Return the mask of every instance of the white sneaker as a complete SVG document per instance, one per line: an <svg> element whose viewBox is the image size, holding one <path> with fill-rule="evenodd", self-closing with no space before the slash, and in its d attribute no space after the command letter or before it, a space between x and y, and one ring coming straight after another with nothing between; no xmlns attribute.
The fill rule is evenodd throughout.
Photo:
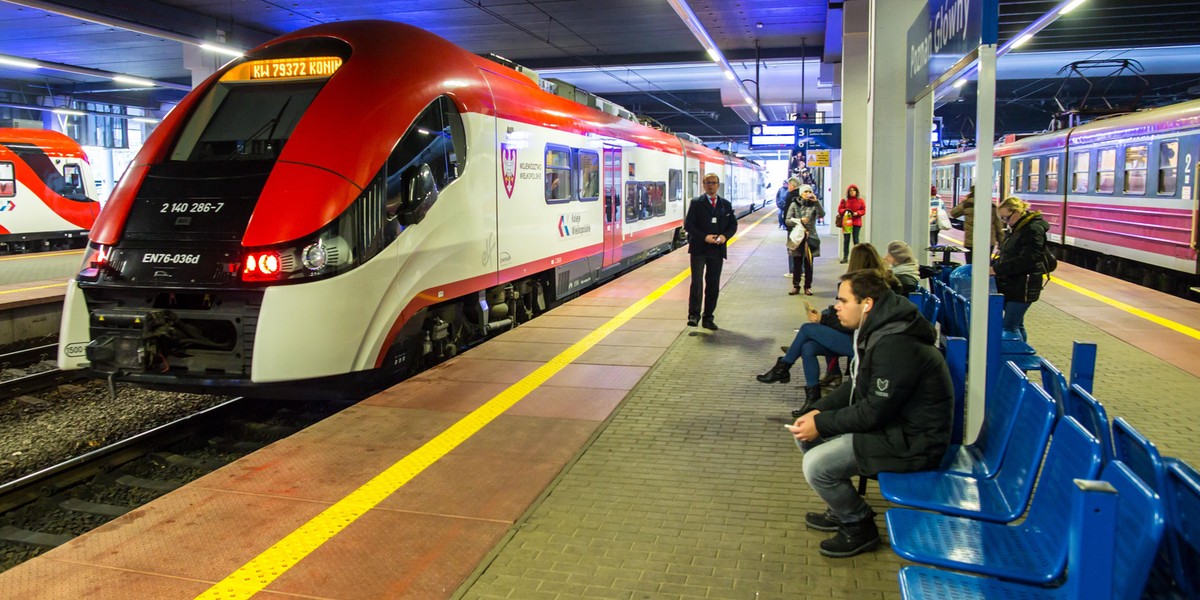
<svg viewBox="0 0 1200 600"><path fill-rule="evenodd" d="M786 273L782 275L785 277L791 278L794 275L791 273Z"/></svg>

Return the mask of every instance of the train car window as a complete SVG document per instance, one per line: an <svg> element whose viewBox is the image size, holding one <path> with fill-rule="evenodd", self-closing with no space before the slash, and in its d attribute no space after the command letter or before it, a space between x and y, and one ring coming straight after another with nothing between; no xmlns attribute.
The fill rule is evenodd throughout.
<svg viewBox="0 0 1200 600"><path fill-rule="evenodd" d="M1116 156L1116 149L1111 148L1100 150L1097 155L1096 178L1096 186L1095 191L1098 193L1113 193L1115 184Z"/></svg>
<svg viewBox="0 0 1200 600"><path fill-rule="evenodd" d="M1058 182L1059 160L1059 156L1049 156L1046 158L1045 181L1045 193L1056 193L1058 190Z"/></svg>
<svg viewBox="0 0 1200 600"><path fill-rule="evenodd" d="M283 83L279 82L234 85L223 83L216 85L191 114L171 155L171 160L191 162L221 162L247 160L273 160L278 157L294 128L324 84L322 80Z"/></svg>
<svg viewBox="0 0 1200 600"><path fill-rule="evenodd" d="M414 182L420 180L425 185L424 167L428 167L428 175L438 190L444 188L459 176L465 160L465 137L461 116L450 97L441 96L436 99L420 113L392 151L386 164L386 204L389 215L394 216L400 210L416 208L406 206L412 199L408 197Z"/></svg>
<svg viewBox="0 0 1200 600"><path fill-rule="evenodd" d="M687 198L696 198L699 194L699 183L698 172L689 170L687 173L687 187L688 191Z"/></svg>
<svg viewBox="0 0 1200 600"><path fill-rule="evenodd" d="M1090 152L1081 152L1074 155L1072 166L1072 192L1085 193L1088 191L1088 182L1090 163Z"/></svg>
<svg viewBox="0 0 1200 600"><path fill-rule="evenodd" d="M75 200L88 200L83 180L82 172L80 166L76 164L67 164L63 166L63 174L62 189L58 192L65 197Z"/></svg>
<svg viewBox="0 0 1200 600"><path fill-rule="evenodd" d="M664 216L666 213L666 186L665 182L660 181L648 183L648 192L650 204L653 212L653 216Z"/></svg>
<svg viewBox="0 0 1200 600"><path fill-rule="evenodd" d="M648 197L648 193L643 182L627 181L626 186L626 194L625 219L626 223L631 223L643 218L649 218L650 215Z"/></svg>
<svg viewBox="0 0 1200 600"><path fill-rule="evenodd" d="M1034 157L1029 160L1028 171L1028 182L1026 188L1028 192L1038 192L1040 188L1040 173L1041 157Z"/></svg>
<svg viewBox="0 0 1200 600"><path fill-rule="evenodd" d="M1124 182L1123 191L1128 194L1136 194L1141 195L1145 193L1146 183L1148 145L1138 145L1126 147L1125 152Z"/></svg>
<svg viewBox="0 0 1200 600"><path fill-rule="evenodd" d="M12 162L0 162L0 197L12 197L16 195L15 169Z"/></svg>
<svg viewBox="0 0 1200 600"><path fill-rule="evenodd" d="M683 198L682 175L682 170L678 169L669 169L668 174L668 200L672 202L681 201Z"/></svg>
<svg viewBox="0 0 1200 600"><path fill-rule="evenodd" d="M569 149L559 146L546 145L545 154L544 181L545 187L545 199L547 203L562 202L567 202L571 200L571 153Z"/></svg>
<svg viewBox="0 0 1200 600"><path fill-rule="evenodd" d="M1013 159L1010 175L1009 187L1011 192L1015 193L1021 191L1022 180L1024 173L1023 174L1024 159Z"/></svg>
<svg viewBox="0 0 1200 600"><path fill-rule="evenodd" d="M1159 142L1159 163L1158 194L1174 196L1176 192L1177 172L1178 141Z"/></svg>
<svg viewBox="0 0 1200 600"><path fill-rule="evenodd" d="M579 187L578 194L581 201L595 201L599 198L600 164L599 154L593 151L577 150L577 158Z"/></svg>

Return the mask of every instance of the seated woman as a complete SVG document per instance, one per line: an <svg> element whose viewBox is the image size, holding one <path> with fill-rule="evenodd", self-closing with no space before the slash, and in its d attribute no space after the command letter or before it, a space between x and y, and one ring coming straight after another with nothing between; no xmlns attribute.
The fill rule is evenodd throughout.
<svg viewBox="0 0 1200 600"><path fill-rule="evenodd" d="M831 372L829 379L836 378L840 380L840 370L834 371L838 356L853 356L852 331L841 326L831 306L821 313L809 306L807 312L808 323L802 325L784 356L777 359L776 364L766 373L757 376L758 381L765 383L790 382L790 369L796 361L802 359L805 378L805 406L821 398L820 368L818 356L826 356ZM848 271L863 269L875 269L881 272L893 290L898 291L901 287L899 282L886 267L873 246L868 243L861 243L851 248ZM793 411L797 417L806 412L802 407Z"/></svg>
<svg viewBox="0 0 1200 600"><path fill-rule="evenodd" d="M884 257L891 269L892 274L897 278L901 285L900 294L906 297L910 293L914 292L918 289L920 280L919 265L913 254L911 247L905 242L897 240L889 243L888 248L888 254Z"/></svg>

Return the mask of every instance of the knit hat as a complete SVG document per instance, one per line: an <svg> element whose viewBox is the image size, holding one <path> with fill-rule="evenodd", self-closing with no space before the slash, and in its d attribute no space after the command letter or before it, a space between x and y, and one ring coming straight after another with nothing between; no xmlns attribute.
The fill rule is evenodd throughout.
<svg viewBox="0 0 1200 600"><path fill-rule="evenodd" d="M913 253L911 248L907 243L897 240L888 243L888 253L897 264L905 264L914 261Z"/></svg>
<svg viewBox="0 0 1200 600"><path fill-rule="evenodd" d="M813 190L812 186L807 184L803 184L798 188L798 192L801 196L806 192L812 192Z"/></svg>

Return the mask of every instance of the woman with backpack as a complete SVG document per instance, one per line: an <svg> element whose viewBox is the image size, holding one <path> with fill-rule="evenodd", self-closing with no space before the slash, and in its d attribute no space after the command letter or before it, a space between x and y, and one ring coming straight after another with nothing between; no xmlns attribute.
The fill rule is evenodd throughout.
<svg viewBox="0 0 1200 600"><path fill-rule="evenodd" d="M1001 243L998 257L992 263L988 274L995 275L997 289L1005 298L1003 313L1003 328L1006 333L1018 335L1022 341L1027 341L1027 335L1024 325L1024 317L1032 303L1039 299L1045 276L1051 269L1047 266L1046 233L1049 227L1039 211L1030 211L1028 204L1016 197L1008 197L996 209L998 220L1010 230Z"/></svg>

